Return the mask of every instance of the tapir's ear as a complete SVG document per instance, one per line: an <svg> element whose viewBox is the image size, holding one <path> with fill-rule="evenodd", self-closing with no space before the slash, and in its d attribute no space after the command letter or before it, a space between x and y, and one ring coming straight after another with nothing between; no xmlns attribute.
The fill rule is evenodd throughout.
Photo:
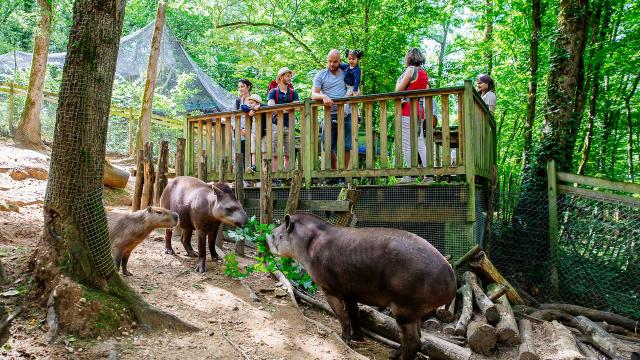
<svg viewBox="0 0 640 360"><path fill-rule="evenodd" d="M152 212L152 208L153 207L149 206L146 208L147 212L151 213Z"/></svg>
<svg viewBox="0 0 640 360"><path fill-rule="evenodd" d="M293 229L293 225L294 225L289 214L286 214L285 217L285 227L287 231L287 232L291 232Z"/></svg>
<svg viewBox="0 0 640 360"><path fill-rule="evenodd" d="M223 191L214 184L216 183L210 183L211 188L212 188L216 195L217 196L221 196L223 195Z"/></svg>

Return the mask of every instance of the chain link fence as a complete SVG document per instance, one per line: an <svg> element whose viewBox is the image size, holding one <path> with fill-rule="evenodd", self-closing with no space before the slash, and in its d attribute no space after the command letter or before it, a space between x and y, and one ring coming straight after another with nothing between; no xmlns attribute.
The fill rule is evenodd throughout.
<svg viewBox="0 0 640 360"><path fill-rule="evenodd" d="M558 193L558 245L556 254L551 254L549 242L549 210L548 194L542 191L523 200L520 193L500 193L498 199L498 214L493 225L493 241L485 247L492 260L513 285L523 290L540 302L557 302L570 303L612 312L640 319L640 206L608 200L604 197ZM557 291L552 274L555 268L558 274ZM505 213L512 216L505 216L500 213Z"/></svg>

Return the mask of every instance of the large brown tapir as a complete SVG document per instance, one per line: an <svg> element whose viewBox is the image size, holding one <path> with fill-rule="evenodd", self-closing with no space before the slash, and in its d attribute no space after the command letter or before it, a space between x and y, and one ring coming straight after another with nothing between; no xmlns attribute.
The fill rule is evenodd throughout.
<svg viewBox="0 0 640 360"><path fill-rule="evenodd" d="M215 248L215 240L220 224L224 223L234 226L243 226L249 218L241 205L237 200L233 191L229 186L223 183L206 183L194 177L180 176L170 181L161 196L160 205L164 208L178 213L179 217L178 225L183 229L181 241L189 257L199 257L197 272L205 272L206 242L208 237L210 254L213 260L218 257ZM165 253L174 254L171 243L172 229L167 229L165 235ZM194 230L197 230L198 242L198 253L196 254L191 245L191 237Z"/></svg>
<svg viewBox="0 0 640 360"><path fill-rule="evenodd" d="M420 327L423 316L446 304L450 304L456 293L456 281L453 269L443 256L423 238L402 230L382 228L348 228L334 226L313 215L307 214L286 215L283 223L273 231L273 236L267 238L270 251L281 256L295 258L301 263L322 290L341 324L343 340L348 341L362 338L357 303L381 307L390 306L400 330L401 347L399 354L402 360L414 358L420 346Z"/></svg>

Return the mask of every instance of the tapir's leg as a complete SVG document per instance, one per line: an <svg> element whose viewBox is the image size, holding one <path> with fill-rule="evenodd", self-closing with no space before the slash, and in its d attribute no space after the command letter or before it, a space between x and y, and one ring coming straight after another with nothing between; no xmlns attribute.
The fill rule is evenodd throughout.
<svg viewBox="0 0 640 360"><path fill-rule="evenodd" d="M173 232L172 228L169 228L165 230L165 254L175 255L175 251L172 248L171 240L172 238L172 232Z"/></svg>
<svg viewBox="0 0 640 360"><path fill-rule="evenodd" d="M346 344L350 346L351 334L351 322L347 311L346 304L343 299L336 296L331 295L326 292L324 292L326 299L339 321L341 325L342 334L341 337Z"/></svg>
<svg viewBox="0 0 640 360"><path fill-rule="evenodd" d="M127 266L128 260L130 253L125 253L122 258L122 271L125 276L129 276L134 275L131 273L127 270Z"/></svg>
<svg viewBox="0 0 640 360"><path fill-rule="evenodd" d="M206 249L206 240L207 232L206 232L202 230L198 230L197 234L198 242L198 264L197 271L201 273L205 272Z"/></svg>
<svg viewBox="0 0 640 360"><path fill-rule="evenodd" d="M346 307L351 324L352 330L351 339L359 341L364 339L361 329L361 325L358 306L357 302L352 299L348 299L344 302L346 302Z"/></svg>
<svg viewBox="0 0 640 360"><path fill-rule="evenodd" d="M181 241L187 253L187 256L192 257L197 257L198 255L199 254L195 253L192 247L191 243L191 239L193 231L193 229L183 229L183 231L181 237Z"/></svg>
<svg viewBox="0 0 640 360"><path fill-rule="evenodd" d="M211 259L214 260L218 259L219 257L216 251L215 252L215 247L218 230L221 224L217 224L212 226L208 233L208 245L211 256Z"/></svg>
<svg viewBox="0 0 640 360"><path fill-rule="evenodd" d="M400 350L400 360L413 360L420 348L420 331L418 326L420 323L420 318L415 316L412 312L412 309L408 310L395 306L392 304L391 309L395 316L399 329L400 341L401 345Z"/></svg>

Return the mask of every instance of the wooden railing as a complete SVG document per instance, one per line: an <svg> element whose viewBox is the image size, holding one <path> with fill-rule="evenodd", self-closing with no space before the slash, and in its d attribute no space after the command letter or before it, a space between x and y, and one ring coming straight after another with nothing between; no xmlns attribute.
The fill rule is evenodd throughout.
<svg viewBox="0 0 640 360"><path fill-rule="evenodd" d="M244 164L261 164L262 121L255 121L265 118L266 158L277 154L277 168L272 174L273 179L291 178L295 165L296 155L300 156L305 184L310 185L315 178L453 175L465 175L490 177L492 165L496 163L496 139L495 124L484 103L474 89L471 81L466 81L464 86L456 87L369 95L335 99L337 118L337 169L331 168L331 132L327 131L323 139L321 128L331 128L331 110L321 102L308 100L286 104L260 108L251 121L243 121L250 118L241 111L236 111L189 117L187 127L187 174L197 174L197 159L206 158L209 178L218 180L224 157L228 159L224 173L225 179L231 181L235 178L233 162L236 153L240 153L241 124L246 123ZM434 127L431 121L425 121L423 130L426 147L426 166L421 166L418 151L418 103L422 104L425 119L432 119L434 101L439 103L438 125ZM410 149L409 164L404 163L402 143L402 101L410 103ZM289 153L284 154L284 114L288 114L291 124L295 118L298 137L292 130L288 132ZM350 108L351 114L359 114L359 121L352 115L351 128L351 152L345 151L345 126ZM360 129L364 130L364 157L360 163L358 134ZM260 165L258 171L245 173L245 179L260 179ZM251 155L251 129L255 134L255 160ZM284 155L288 155L290 162L285 164ZM276 143L275 154L270 145ZM393 134L388 130L393 123ZM277 120L272 124L272 115ZM277 130L273 136L273 126ZM376 136L380 140L377 147Z"/></svg>

